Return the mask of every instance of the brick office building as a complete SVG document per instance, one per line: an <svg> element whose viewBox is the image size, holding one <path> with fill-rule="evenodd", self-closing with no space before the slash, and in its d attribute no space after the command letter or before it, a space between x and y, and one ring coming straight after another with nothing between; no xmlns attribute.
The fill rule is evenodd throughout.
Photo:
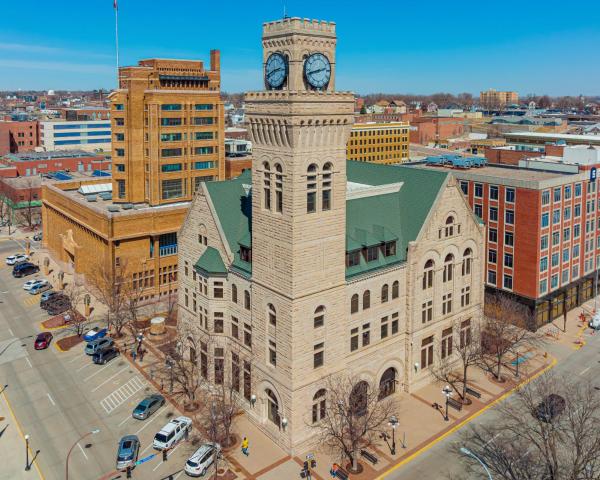
<svg viewBox="0 0 600 480"><path fill-rule="evenodd" d="M595 183L589 181L591 165L566 165L556 162L536 162L529 160L530 168L503 166L492 166L463 170L453 169L452 173L458 179L466 199L473 210L487 225L487 257L485 278L488 291L495 292L500 291L512 294L521 302L530 307L535 316L537 327L548 322L592 297L596 267L600 262L600 240L599 193Z"/></svg>
<svg viewBox="0 0 600 480"><path fill-rule="evenodd" d="M40 145L39 123L36 121L0 121L0 155L4 155L10 153L14 153L32 151Z"/></svg>
<svg viewBox="0 0 600 480"><path fill-rule="evenodd" d="M466 120L462 118L444 117L417 117L410 120L410 142L426 145L430 143L438 143L448 139L461 136L464 132L464 127Z"/></svg>
<svg viewBox="0 0 600 480"><path fill-rule="evenodd" d="M91 172L95 170L105 171L110 169L112 160L104 155L81 151L52 151L50 152L32 152L12 154L8 154L0 159L0 177L14 177L29 176L61 171L70 172Z"/></svg>

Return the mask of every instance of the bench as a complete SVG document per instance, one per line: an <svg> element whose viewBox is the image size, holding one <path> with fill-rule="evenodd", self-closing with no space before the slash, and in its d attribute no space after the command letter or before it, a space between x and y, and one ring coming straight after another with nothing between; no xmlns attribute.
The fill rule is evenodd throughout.
<svg viewBox="0 0 600 480"><path fill-rule="evenodd" d="M460 402L452 398L448 398L447 401L449 406L453 408L458 411L461 411L463 406L464 405Z"/></svg>
<svg viewBox="0 0 600 480"><path fill-rule="evenodd" d="M467 394L479 399L481 398L481 393L467 386L466 391Z"/></svg>
<svg viewBox="0 0 600 480"><path fill-rule="evenodd" d="M360 453L361 455L374 465L378 463L378 458L374 455L366 450L362 449L361 448Z"/></svg>
<svg viewBox="0 0 600 480"><path fill-rule="evenodd" d="M339 467L336 473L336 478L343 480L348 480L349 478L349 476L347 472L340 468Z"/></svg>

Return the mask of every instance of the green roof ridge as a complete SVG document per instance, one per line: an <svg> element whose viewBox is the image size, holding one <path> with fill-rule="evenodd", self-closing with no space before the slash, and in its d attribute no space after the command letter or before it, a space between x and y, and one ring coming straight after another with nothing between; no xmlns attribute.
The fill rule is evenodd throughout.
<svg viewBox="0 0 600 480"><path fill-rule="evenodd" d="M227 269L224 263L218 250L212 247L207 247L194 266L195 268L203 273L210 274L227 274Z"/></svg>

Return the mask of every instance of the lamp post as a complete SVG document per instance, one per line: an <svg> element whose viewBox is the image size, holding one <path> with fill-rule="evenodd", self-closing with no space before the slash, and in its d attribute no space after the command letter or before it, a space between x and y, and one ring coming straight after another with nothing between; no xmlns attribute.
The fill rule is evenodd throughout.
<svg viewBox="0 0 600 480"><path fill-rule="evenodd" d="M99 433L100 431L99 429L95 429L88 432L83 435L73 444L69 450L67 455L66 462L65 480L69 480L69 459L73 449L79 442L88 436L91 435Z"/></svg>
<svg viewBox="0 0 600 480"><path fill-rule="evenodd" d="M464 447L460 447L460 452L464 454L473 458L479 462L484 469L487 475L489 480L493 480L490 472L488 468L484 462L476 455L468 449Z"/></svg>
<svg viewBox="0 0 600 480"><path fill-rule="evenodd" d="M29 439L30 437L27 433L24 438L25 438L26 448L26 462L25 471L29 471L31 467L29 461Z"/></svg>
<svg viewBox="0 0 600 480"><path fill-rule="evenodd" d="M450 386L446 385L443 389L442 391L445 396L446 400L445 409L445 415L444 419L445 421L449 421L448 410L448 406L449 400L452 394L452 390L451 390Z"/></svg>
<svg viewBox="0 0 600 480"><path fill-rule="evenodd" d="M397 427L399 422L396 416L392 415L389 420L388 424L392 429L392 443L391 454L394 455L396 454L395 433L395 431Z"/></svg>

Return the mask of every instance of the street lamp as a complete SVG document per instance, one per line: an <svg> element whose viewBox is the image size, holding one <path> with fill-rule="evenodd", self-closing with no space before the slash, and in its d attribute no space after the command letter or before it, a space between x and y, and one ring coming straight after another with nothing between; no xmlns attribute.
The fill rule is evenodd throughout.
<svg viewBox="0 0 600 480"><path fill-rule="evenodd" d="M391 454L394 455L396 454L395 433L395 431L397 427L399 422L396 416L392 415L389 420L388 424L392 429L392 443Z"/></svg>
<svg viewBox="0 0 600 480"><path fill-rule="evenodd" d="M450 386L446 385L443 389L442 391L445 396L446 400L445 409L445 415L444 419L445 421L449 421L448 410L448 406L449 400L452 394L452 390Z"/></svg>
<svg viewBox="0 0 600 480"><path fill-rule="evenodd" d="M464 454L473 458L479 462L484 469L487 474L489 480L493 480L490 472L488 468L484 462L476 455L468 449L464 447L460 447L460 452Z"/></svg>
<svg viewBox="0 0 600 480"><path fill-rule="evenodd" d="M26 446L26 462L25 471L29 471L31 467L29 461L29 439L30 437L27 433L24 438L25 438Z"/></svg>
<svg viewBox="0 0 600 480"><path fill-rule="evenodd" d="M100 429L95 429L86 433L79 438L71 447L68 452L66 460L66 464L65 479L68 480L69 478L69 459L73 449L79 442L85 438L90 435L96 434L100 432Z"/></svg>

